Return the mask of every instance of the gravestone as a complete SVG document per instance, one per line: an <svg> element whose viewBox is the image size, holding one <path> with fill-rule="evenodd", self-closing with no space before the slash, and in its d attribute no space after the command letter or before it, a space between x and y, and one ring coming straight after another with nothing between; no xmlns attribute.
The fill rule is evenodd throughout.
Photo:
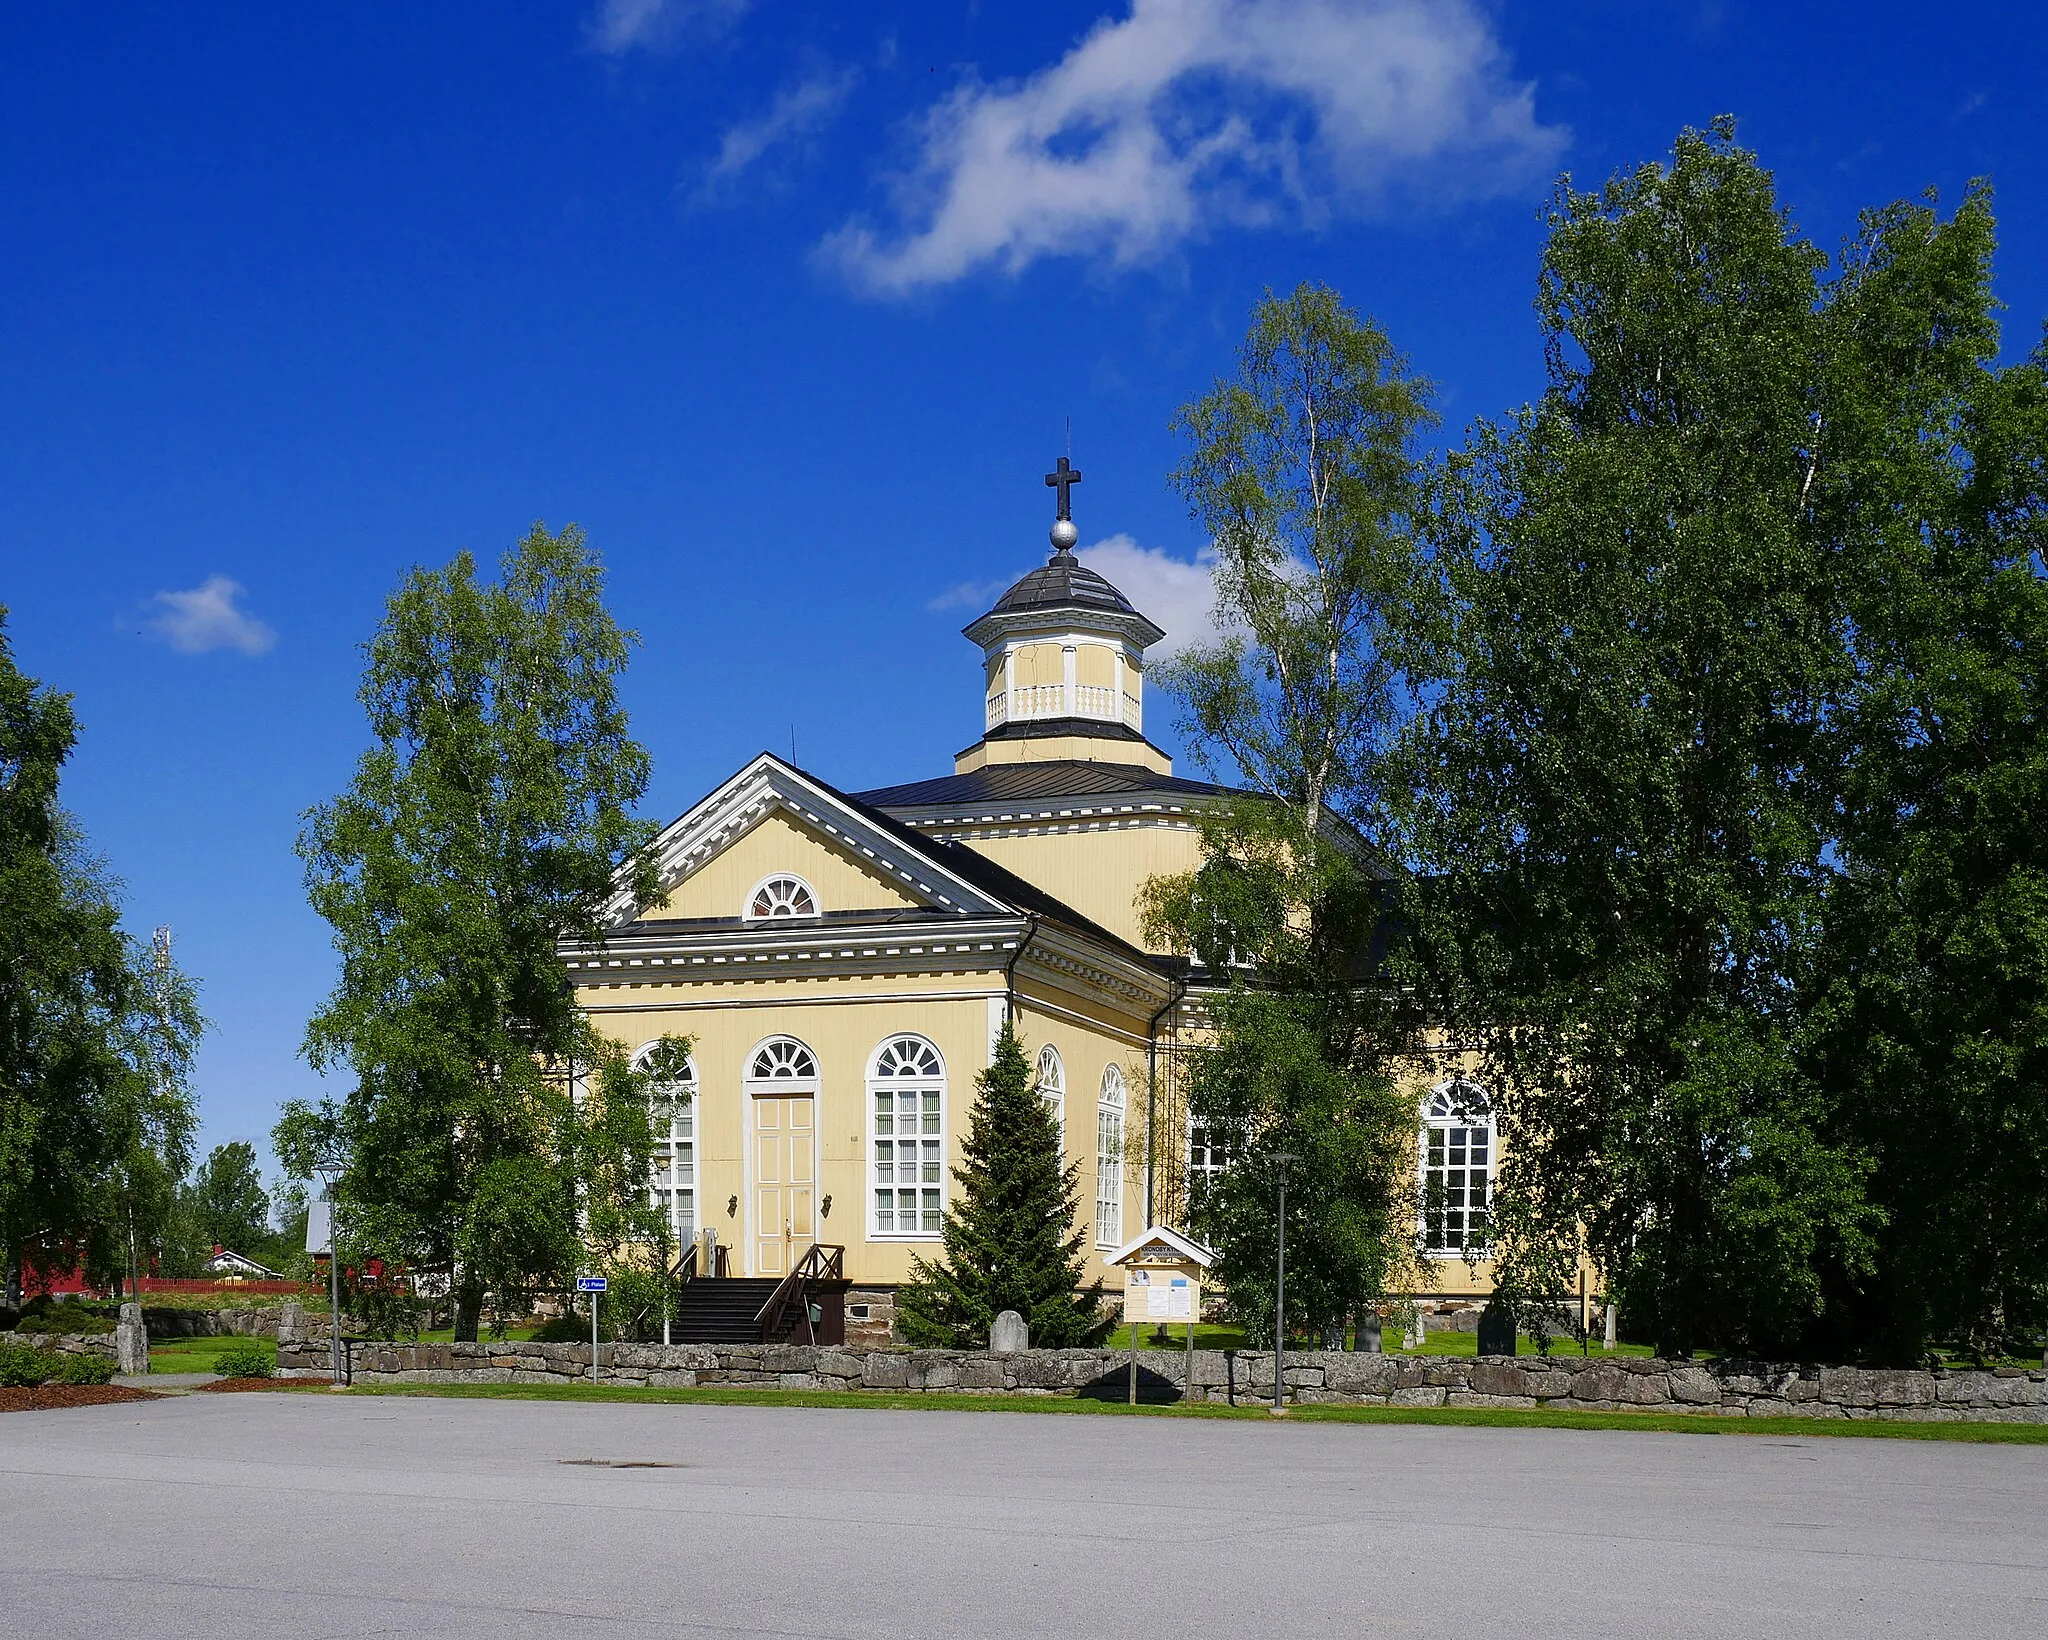
<svg viewBox="0 0 2048 1640"><path fill-rule="evenodd" d="M1488 1302L1479 1319L1476 1345L1478 1355L1485 1356L1496 1355L1511 1356L1517 1354L1517 1338L1514 1313L1511 1307L1496 1300Z"/></svg>
<svg viewBox="0 0 2048 1640"><path fill-rule="evenodd" d="M1357 1325L1354 1347L1357 1352L1379 1354L1383 1352L1383 1320L1377 1312L1367 1311L1360 1315Z"/></svg>
<svg viewBox="0 0 2048 1640"><path fill-rule="evenodd" d="M992 1353L1021 1353L1029 1349L1028 1327L1021 1315L1013 1310L1005 1310L995 1317L991 1331L989 1348Z"/></svg>
<svg viewBox="0 0 2048 1640"><path fill-rule="evenodd" d="M146 1375L149 1371L148 1336L140 1302L128 1301L121 1304L116 1338L118 1371L124 1375Z"/></svg>

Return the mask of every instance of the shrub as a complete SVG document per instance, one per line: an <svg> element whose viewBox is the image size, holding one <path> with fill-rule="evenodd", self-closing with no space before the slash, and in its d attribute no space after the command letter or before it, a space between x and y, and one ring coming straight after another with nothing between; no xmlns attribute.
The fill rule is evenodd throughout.
<svg viewBox="0 0 2048 1640"><path fill-rule="evenodd" d="M218 1351L215 1357L215 1371L230 1378L267 1378L275 1373L275 1356L270 1347L256 1340L239 1340Z"/></svg>
<svg viewBox="0 0 2048 1640"><path fill-rule="evenodd" d="M117 1363L112 1357L94 1352L63 1355L54 1360L48 1382L70 1385L101 1385L109 1383L115 1375Z"/></svg>
<svg viewBox="0 0 2048 1640"><path fill-rule="evenodd" d="M21 1333L40 1335L105 1335L116 1330L115 1318L87 1308L76 1301L62 1301L52 1304L37 1299L26 1306L13 1330Z"/></svg>
<svg viewBox="0 0 2048 1640"><path fill-rule="evenodd" d="M31 1387L45 1383L50 1371L51 1353L21 1345L0 1345L0 1387Z"/></svg>
<svg viewBox="0 0 2048 1640"><path fill-rule="evenodd" d="M533 1332L532 1341L539 1343L569 1343L588 1342L591 1335L589 1319L572 1310L544 1320Z"/></svg>

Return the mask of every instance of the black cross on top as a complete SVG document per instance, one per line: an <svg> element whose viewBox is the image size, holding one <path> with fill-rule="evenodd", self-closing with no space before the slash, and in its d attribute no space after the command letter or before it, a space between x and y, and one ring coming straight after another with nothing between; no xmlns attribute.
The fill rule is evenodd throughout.
<svg viewBox="0 0 2048 1640"><path fill-rule="evenodd" d="M1071 486L1081 481L1083 474L1077 469L1072 468L1069 458L1063 456L1058 459L1055 471L1046 475L1044 481L1047 486L1055 488L1058 493L1056 519L1071 520Z"/></svg>

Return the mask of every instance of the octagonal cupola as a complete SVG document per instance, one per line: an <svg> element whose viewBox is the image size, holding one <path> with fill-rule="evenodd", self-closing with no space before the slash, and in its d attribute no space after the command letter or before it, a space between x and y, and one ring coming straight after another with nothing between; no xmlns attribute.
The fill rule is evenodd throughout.
<svg viewBox="0 0 2048 1640"><path fill-rule="evenodd" d="M965 773L992 763L1074 760L1140 765L1165 774L1171 771L1171 760L1144 738L1144 651L1165 636L1164 630L1136 609L1105 577L1081 563L1072 550L1078 538L1071 514L1071 486L1082 478L1064 456L1044 481L1059 493L1050 559L1011 586L991 608L963 630L984 651L984 737L956 757L956 772Z"/></svg>

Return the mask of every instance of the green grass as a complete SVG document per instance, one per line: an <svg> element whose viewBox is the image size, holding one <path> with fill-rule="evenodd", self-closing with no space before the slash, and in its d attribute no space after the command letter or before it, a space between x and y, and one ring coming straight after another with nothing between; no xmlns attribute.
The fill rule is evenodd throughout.
<svg viewBox="0 0 2048 1640"><path fill-rule="evenodd" d="M1272 1416L1264 1405L1130 1406L1065 1397L1001 1397L933 1393L791 1391L737 1387L659 1388L597 1385L423 1384L359 1386L349 1394L447 1398L733 1406L767 1406L821 1409L945 1411L1171 1418L1263 1420ZM1290 1408L1286 1422L1568 1429L1670 1434L1926 1440L1986 1444L2048 1444L2048 1425L1935 1423L1809 1418L1738 1418L1709 1415L1474 1408L1414 1408L1313 1405Z"/></svg>
<svg viewBox="0 0 2048 1640"><path fill-rule="evenodd" d="M150 1350L151 1371L155 1373L191 1373L216 1371L216 1359L220 1351L236 1345L254 1343L265 1346L275 1359L275 1341L270 1339L229 1336L181 1338L152 1346Z"/></svg>

